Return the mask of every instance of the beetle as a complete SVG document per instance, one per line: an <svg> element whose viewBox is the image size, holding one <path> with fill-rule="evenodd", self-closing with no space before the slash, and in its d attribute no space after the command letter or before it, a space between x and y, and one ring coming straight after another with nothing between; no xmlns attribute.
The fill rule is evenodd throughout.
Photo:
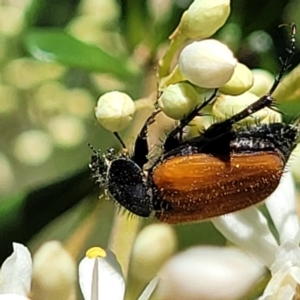
<svg viewBox="0 0 300 300"><path fill-rule="evenodd" d="M129 155L124 144L116 132L115 135L121 143L124 149L119 155L112 148L102 155L100 150L93 150L90 166L93 176L98 184L105 187L111 197L120 205L134 215L142 217L150 217L153 213L158 220L170 223L180 223L204 220L246 208L262 201L272 194L278 186L290 154L297 144L299 137L299 130L296 125L280 123L258 124L246 127L241 126L236 129L233 125L265 107L273 107L275 99L271 97L289 66L295 50L295 39L296 27L293 23L291 37L291 47L285 60L282 61L280 71L268 93L240 112L225 120L213 124L198 136L187 140L179 138L183 130L199 113L205 106L215 99L217 90L205 101L184 118L168 135L162 146L162 153L147 171L144 170L149 151L147 140L148 127L155 120L158 110L154 111L146 121L136 139L132 155Z"/></svg>

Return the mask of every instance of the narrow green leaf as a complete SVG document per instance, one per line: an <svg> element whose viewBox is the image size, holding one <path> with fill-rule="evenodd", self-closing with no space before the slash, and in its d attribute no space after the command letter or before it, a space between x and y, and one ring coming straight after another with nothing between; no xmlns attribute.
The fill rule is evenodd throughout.
<svg viewBox="0 0 300 300"><path fill-rule="evenodd" d="M58 29L37 29L32 31L31 31L25 35L25 44L29 52L37 59L45 61L54 61L70 67L81 68L89 71L107 73L112 74L124 80L137 76L137 72L130 67L126 59L112 56L98 47L81 42L63 31Z"/></svg>

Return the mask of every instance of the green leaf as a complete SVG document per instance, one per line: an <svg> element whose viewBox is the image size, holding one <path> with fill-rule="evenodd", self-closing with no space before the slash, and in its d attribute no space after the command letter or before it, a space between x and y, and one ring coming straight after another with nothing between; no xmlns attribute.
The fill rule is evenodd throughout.
<svg viewBox="0 0 300 300"><path fill-rule="evenodd" d="M25 35L25 44L29 52L36 58L40 60L57 62L70 67L79 68L94 72L110 73L124 80L129 80L138 75L137 72L130 67L126 58L115 57L104 51L101 48L81 42L63 31L58 29L38 29L31 31Z"/></svg>

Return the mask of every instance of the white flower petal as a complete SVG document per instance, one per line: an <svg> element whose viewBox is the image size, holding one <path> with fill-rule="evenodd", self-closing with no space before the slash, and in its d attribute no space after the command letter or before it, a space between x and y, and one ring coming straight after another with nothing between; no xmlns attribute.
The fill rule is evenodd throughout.
<svg viewBox="0 0 300 300"><path fill-rule="evenodd" d="M272 276L272 277L265 290L263 295L258 299L261 300L293 300L294 298L296 286L297 284L290 275L285 273L286 272L280 272Z"/></svg>
<svg viewBox="0 0 300 300"><path fill-rule="evenodd" d="M300 249L298 243L292 240L289 240L284 243L279 249L276 255L276 258L274 262L271 267L271 271L273 275L281 270L288 270L295 267L299 269L300 272ZM300 274L298 278L299 284L300 282Z"/></svg>
<svg viewBox="0 0 300 300"><path fill-rule="evenodd" d="M295 298L297 286L299 285L299 280L300 272L299 268L293 267L288 272L285 270L281 270L272 276L272 278L268 284L265 290L263 295L258 300L292 300L298 298Z"/></svg>
<svg viewBox="0 0 300 300"><path fill-rule="evenodd" d="M157 289L157 294L159 299L170 300L195 300L202 299L227 300L241 299L257 281L263 274L264 268L249 256L243 252L235 248L215 247L195 247L177 255L168 261L159 273L160 280Z"/></svg>
<svg viewBox="0 0 300 300"><path fill-rule="evenodd" d="M1 268L0 275L0 294L15 294L23 296L27 296L30 290L32 273L32 261L31 256L29 251L26 247L21 244L17 243L13 243L13 251L12 255L5 260Z"/></svg>
<svg viewBox="0 0 300 300"><path fill-rule="evenodd" d="M80 262L79 267L79 281L82 292L85 300L112 300L110 299L119 300L123 300L125 291L125 282L122 274L121 269L113 253L107 250L106 252L107 256L102 258L103 257L90 258L86 257Z"/></svg>
<svg viewBox="0 0 300 300"><path fill-rule="evenodd" d="M268 226L266 219L259 210L254 207L249 207L247 209L213 219L212 222L217 229L230 241L237 245L243 250L255 256L262 263L266 266L270 267L274 260L278 247L277 243Z"/></svg>
<svg viewBox="0 0 300 300"><path fill-rule="evenodd" d="M153 278L146 287L144 291L142 293L138 299L139 300L148 300L154 291L157 286L157 285L159 281L159 277L158 276L154 278Z"/></svg>
<svg viewBox="0 0 300 300"><path fill-rule="evenodd" d="M287 240L295 238L296 235L299 230L299 222L296 210L296 205L295 188L292 176L290 171L283 174L280 183L278 187L275 191L265 202L271 217L276 228L279 234L280 239L280 243L284 243Z"/></svg>
<svg viewBox="0 0 300 300"><path fill-rule="evenodd" d="M300 249L297 242L291 240L284 243L279 249L277 253L276 258L271 268L272 277L265 290L260 300L265 300L269 299L276 300L280 300L282 299L289 300L293 300L296 292L296 288L300 283Z"/></svg>

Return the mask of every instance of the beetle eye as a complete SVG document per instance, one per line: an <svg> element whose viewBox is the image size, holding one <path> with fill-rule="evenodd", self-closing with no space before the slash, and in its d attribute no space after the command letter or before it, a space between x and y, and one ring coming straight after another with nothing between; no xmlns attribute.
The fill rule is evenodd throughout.
<svg viewBox="0 0 300 300"><path fill-rule="evenodd" d="M124 207L132 213L136 215L144 217L148 217L152 210L152 206L150 197L148 193L149 188L144 179L143 173L140 167L131 160L127 159L120 158L113 161L110 166L108 174L107 183L108 191L119 204Z"/></svg>

